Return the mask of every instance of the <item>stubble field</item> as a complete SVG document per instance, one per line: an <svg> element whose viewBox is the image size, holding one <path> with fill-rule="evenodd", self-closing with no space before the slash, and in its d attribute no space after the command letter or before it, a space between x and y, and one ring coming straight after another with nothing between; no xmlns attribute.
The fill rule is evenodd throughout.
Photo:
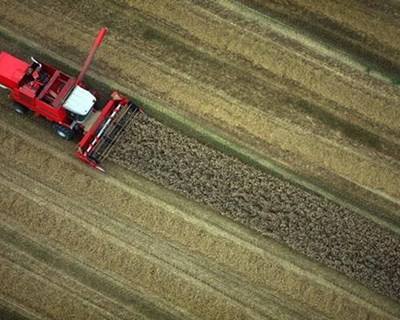
<svg viewBox="0 0 400 320"><path fill-rule="evenodd" d="M337 48L347 51L351 58L345 61L340 54L321 45L320 35L311 34L297 19L303 8L310 15L325 15L345 26L348 16L337 17L339 2L322 8L300 0L297 8L271 2L263 7L258 1L118 1L83 2L41 1L0 2L0 48L24 57L32 53L74 70L83 58L98 26L107 25L111 31L94 64L90 80L108 90L114 86L141 102L148 114L132 123L111 156L106 177L91 171L70 158L75 145L58 141L43 121L29 117L20 120L7 109L6 94L2 94L0 128L1 141L0 210L2 218L0 237L1 280L0 301L5 315L33 319L275 319L396 319L400 313L399 158L399 92L386 68L388 61L395 61L397 44L389 35L381 40L385 49L373 56L373 45L380 29L370 30L361 22L346 27L365 32L365 41L354 42L372 54L362 59L347 44L351 36L338 27ZM392 24L394 12L386 14L385 8L365 7L355 0L350 7L356 17L377 9L384 27ZM370 63L383 63L378 77L360 68L368 57ZM272 17L264 12L270 6L280 13ZM333 37L333 25L324 32Z"/></svg>

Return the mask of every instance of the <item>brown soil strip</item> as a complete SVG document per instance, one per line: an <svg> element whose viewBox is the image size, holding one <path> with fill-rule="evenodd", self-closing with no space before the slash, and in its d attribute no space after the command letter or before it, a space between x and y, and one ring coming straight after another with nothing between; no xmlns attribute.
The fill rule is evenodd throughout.
<svg viewBox="0 0 400 320"><path fill-rule="evenodd" d="M306 255L359 280L371 288L400 300L400 239L396 236L345 208L327 200L303 190L277 178L249 167L234 159L181 135L153 120L143 116L130 126L127 133L120 141L111 156L114 161L192 199L207 205L243 224L263 234L283 242Z"/></svg>

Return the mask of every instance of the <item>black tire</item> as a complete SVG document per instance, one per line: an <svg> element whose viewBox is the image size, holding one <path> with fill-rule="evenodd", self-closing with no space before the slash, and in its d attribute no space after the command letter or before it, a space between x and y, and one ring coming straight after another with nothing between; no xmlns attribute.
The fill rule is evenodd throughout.
<svg viewBox="0 0 400 320"><path fill-rule="evenodd" d="M82 137L84 133L84 128L78 125L75 125L73 129L73 134L74 136L72 137L77 138Z"/></svg>
<svg viewBox="0 0 400 320"><path fill-rule="evenodd" d="M22 115L26 114L26 113L30 110L25 107L19 104L15 103L14 102L13 107L14 111L19 114Z"/></svg>
<svg viewBox="0 0 400 320"><path fill-rule="evenodd" d="M54 124L54 129L57 135L61 138L65 140L71 140L73 139L75 134L73 130L71 129L58 124Z"/></svg>
<svg viewBox="0 0 400 320"><path fill-rule="evenodd" d="M101 109L101 106L97 100L93 106L93 110L98 111Z"/></svg>

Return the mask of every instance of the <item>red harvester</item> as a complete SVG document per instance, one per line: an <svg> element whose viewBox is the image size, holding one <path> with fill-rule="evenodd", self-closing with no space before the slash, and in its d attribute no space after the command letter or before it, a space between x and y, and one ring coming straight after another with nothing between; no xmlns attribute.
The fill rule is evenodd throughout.
<svg viewBox="0 0 400 320"><path fill-rule="evenodd" d="M110 99L100 111L95 106L97 100L95 92L87 87L82 80L94 57L96 50L101 44L108 28L101 28L94 42L87 58L78 76L74 78L49 65L31 58L32 62L28 63L6 52L0 52L0 87L10 90L9 98L14 102L15 110L19 113L23 113L30 109L36 115L43 116L54 124L55 131L61 138L70 140L76 137L80 139L76 153L77 157L94 168L104 171L100 164L127 124L137 113L142 111L141 108L117 92L113 92Z"/></svg>

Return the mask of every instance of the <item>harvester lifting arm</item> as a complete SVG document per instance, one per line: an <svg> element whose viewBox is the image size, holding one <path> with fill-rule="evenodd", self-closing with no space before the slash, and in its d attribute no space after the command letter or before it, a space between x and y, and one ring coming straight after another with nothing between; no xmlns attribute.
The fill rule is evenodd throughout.
<svg viewBox="0 0 400 320"><path fill-rule="evenodd" d="M85 62L81 69L80 73L76 79L75 85L77 85L81 83L84 77L94 58L94 56L97 50L100 46L104 38L108 31L107 27L102 27L99 31L97 36L94 42L93 43Z"/></svg>

